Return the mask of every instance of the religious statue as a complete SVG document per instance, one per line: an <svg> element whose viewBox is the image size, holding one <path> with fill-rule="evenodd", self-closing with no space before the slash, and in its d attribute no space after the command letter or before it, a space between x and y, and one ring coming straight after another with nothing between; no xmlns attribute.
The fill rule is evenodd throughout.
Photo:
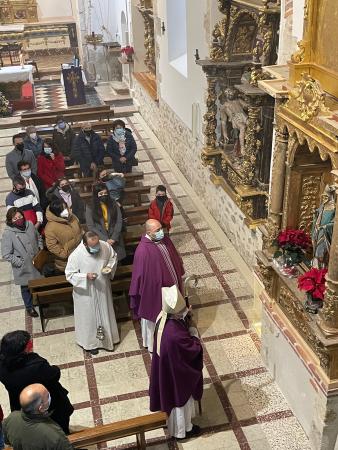
<svg viewBox="0 0 338 450"><path fill-rule="evenodd" d="M233 140L234 144L233 151L236 157L241 157L244 146L245 130L248 117L244 110L247 106L245 102L238 97L238 91L233 88L228 88L219 97L221 102L220 113L222 136L225 144ZM228 127L230 123L232 127L231 136L229 136ZM221 101L225 98L225 101Z"/></svg>
<svg viewBox="0 0 338 450"><path fill-rule="evenodd" d="M322 202L314 214L312 230L313 256L312 267L326 268L328 265L334 222L335 212L335 200L336 186L331 185L327 185L322 196Z"/></svg>

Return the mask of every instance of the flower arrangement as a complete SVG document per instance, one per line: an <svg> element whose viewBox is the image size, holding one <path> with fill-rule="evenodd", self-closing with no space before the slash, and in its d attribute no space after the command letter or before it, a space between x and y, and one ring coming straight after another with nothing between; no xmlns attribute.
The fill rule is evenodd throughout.
<svg viewBox="0 0 338 450"><path fill-rule="evenodd" d="M12 109L9 103L9 102L3 94L4 93L0 92L0 117L7 117L11 115L12 111Z"/></svg>
<svg viewBox="0 0 338 450"><path fill-rule="evenodd" d="M291 265L299 264L300 262L304 261L305 257L305 251L310 247L311 243L310 237L307 233L302 230L298 229L286 229L280 231L275 243L278 247L278 250L275 252L274 257L276 259L283 256L289 260Z"/></svg>
<svg viewBox="0 0 338 450"><path fill-rule="evenodd" d="M131 46L128 45L124 47L121 50L122 55L125 55L129 61L130 60L131 60L134 53L134 48Z"/></svg>
<svg viewBox="0 0 338 450"><path fill-rule="evenodd" d="M328 269L321 269L313 268L306 272L302 275L298 277L298 288L310 294L313 299L323 300L326 287L325 284L325 277Z"/></svg>

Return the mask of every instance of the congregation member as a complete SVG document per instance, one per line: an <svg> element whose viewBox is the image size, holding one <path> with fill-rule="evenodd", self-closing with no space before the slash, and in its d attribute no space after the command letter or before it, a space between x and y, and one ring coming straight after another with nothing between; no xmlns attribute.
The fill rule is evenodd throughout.
<svg viewBox="0 0 338 450"><path fill-rule="evenodd" d="M154 353L152 359L149 394L150 398L150 408L151 412L160 411L166 412L168 416L167 422L169 435L181 439L189 438L200 434L200 427L191 423L195 413L195 401L200 401L203 393L203 350L196 327L188 319L189 310L184 299L177 286L162 288L162 311L157 321L154 339Z"/></svg>
<svg viewBox="0 0 338 450"><path fill-rule="evenodd" d="M21 177L24 179L26 188L27 189L31 190L36 197L43 210L47 205L46 192L43 184L39 177L32 172L30 163L26 161L19 161L17 166Z"/></svg>
<svg viewBox="0 0 338 450"><path fill-rule="evenodd" d="M7 195L5 203L8 210L13 207L19 208L23 215L26 221L30 221L38 230L43 222L43 213L42 208L33 192L26 188L26 184L24 179L20 176L16 176L13 180L13 190Z"/></svg>
<svg viewBox="0 0 338 450"><path fill-rule="evenodd" d="M71 155L72 150L74 141L75 141L76 135L71 126L67 123L62 115L56 116L56 124L55 124L52 137L54 146L63 154L64 158L65 166L69 166L73 164L74 161L72 160Z"/></svg>
<svg viewBox="0 0 338 450"><path fill-rule="evenodd" d="M26 129L26 135L24 139L24 145L25 149L31 150L37 160L38 157L41 153L43 149L43 140L38 134L35 126L28 126Z"/></svg>
<svg viewBox="0 0 338 450"><path fill-rule="evenodd" d="M142 236L134 255L132 278L129 292L130 300L130 305L135 319L141 319L141 327L143 342L143 346L147 348L149 352L153 352L153 337L156 319L162 308L161 288L171 286L176 283L182 293L182 278L184 274L183 262L169 237L164 235L164 231L160 222L150 218L146 223L146 234Z"/></svg>
<svg viewBox="0 0 338 450"><path fill-rule="evenodd" d="M50 139L46 139L43 146L43 150L39 156L37 160L38 169L37 170L37 175L42 181L44 185L45 189L49 189L58 179L64 176L65 168L64 158L62 154L52 142Z"/></svg>
<svg viewBox="0 0 338 450"><path fill-rule="evenodd" d="M70 212L74 214L79 220L80 224L85 224L86 222L85 214L86 208L85 202L82 200L78 192L73 188L71 184L67 178L63 177L58 180L46 193L50 201L53 199L57 199L61 200L65 202Z"/></svg>
<svg viewBox="0 0 338 450"><path fill-rule="evenodd" d="M41 275L34 266L32 262L33 257L38 253L39 249L43 248L42 238L30 221L26 221L23 214L20 209L13 207L7 211L6 218L6 225L1 242L1 248L2 258L10 263L12 267L13 275L15 284L20 286L22 298L27 312L31 317L38 317L38 313L34 309L32 301L32 296L28 287L28 282L34 279L41 278Z"/></svg>
<svg viewBox="0 0 338 450"><path fill-rule="evenodd" d="M107 152L112 159L112 164L115 172L130 173L135 162L135 155L137 150L137 146L131 131L125 128L125 124L123 120L118 119L112 123L112 134L108 139L106 148Z"/></svg>
<svg viewBox="0 0 338 450"><path fill-rule="evenodd" d="M156 187L156 197L151 203L148 212L148 219L154 219L158 220L161 224L166 233L168 233L171 227L171 223L174 214L174 210L173 205L170 199L168 198L165 186L161 185Z"/></svg>
<svg viewBox="0 0 338 450"><path fill-rule="evenodd" d="M111 170L101 167L98 171L98 180L102 183L104 183L108 191L111 198L118 203L121 208L122 200L123 202L124 189L126 185L126 180L123 173L112 172Z"/></svg>
<svg viewBox="0 0 338 450"><path fill-rule="evenodd" d="M45 239L47 248L54 257L55 271L55 275L64 273L68 258L81 241L82 235L82 230L78 218L70 212L65 202L59 198L51 201L46 212L47 223L45 229Z"/></svg>
<svg viewBox="0 0 338 450"><path fill-rule="evenodd" d="M14 149L7 153L5 161L6 171L9 178L12 179L19 174L18 163L23 160L29 163L33 174L37 174L37 162L35 156L31 150L25 149L23 141L23 137L19 134L15 134L12 139L14 145Z"/></svg>
<svg viewBox="0 0 338 450"><path fill-rule="evenodd" d="M98 354L100 348L110 351L114 351L114 345L120 341L115 315L110 281L115 274L117 263L117 256L111 245L99 239L97 233L89 231L84 234L83 240L70 256L67 265L65 272L67 280L73 285L75 336L77 344L93 355Z"/></svg>
<svg viewBox="0 0 338 450"><path fill-rule="evenodd" d="M14 450L73 450L73 447L60 427L51 418L48 411L51 399L51 395L45 387L41 384L32 384L23 389L20 395L20 401L21 411L12 412L4 422L4 435L6 444L11 445Z"/></svg>
<svg viewBox="0 0 338 450"><path fill-rule="evenodd" d="M84 177L95 176L98 166L103 164L103 161L105 149L101 137L97 133L92 130L92 126L90 122L84 123L80 132L74 141L72 152L72 158L79 163L82 172Z"/></svg>
<svg viewBox="0 0 338 450"><path fill-rule="evenodd" d="M5 387L8 392L11 411L20 410L20 402L19 400L20 392L27 386L34 383L40 383L47 388L50 393L51 398L50 407L45 409L49 412L50 417L63 429L64 433L69 434L69 421L74 409L68 397L68 391L60 384L61 371L59 367L55 365L50 365L48 361L33 351L33 345L31 337L27 331L22 330L18 330L7 333L3 336L0 346L0 381Z"/></svg>
<svg viewBox="0 0 338 450"><path fill-rule="evenodd" d="M119 205L113 200L112 200L105 185L103 184L98 184L93 186L93 193L91 207L87 207L86 212L86 222L88 229L96 232L101 240L106 242L113 247L117 255L118 262L119 261L123 260L126 256L125 246L122 234L123 221Z"/></svg>

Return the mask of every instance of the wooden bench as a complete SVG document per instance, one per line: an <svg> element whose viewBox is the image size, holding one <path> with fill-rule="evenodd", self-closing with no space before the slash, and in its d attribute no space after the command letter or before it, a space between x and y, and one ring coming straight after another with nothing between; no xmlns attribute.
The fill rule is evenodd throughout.
<svg viewBox="0 0 338 450"><path fill-rule="evenodd" d="M110 110L108 111L101 111L85 112L75 113L71 111L64 114L65 120L73 125L75 121L76 122L86 122L99 121L105 124L104 129L109 131L112 124L110 121L114 116L114 110ZM43 116L45 117L22 118L20 121L20 125L24 127L31 125L37 126L40 125L50 125L55 124L56 117L53 113L53 115ZM102 121L102 117L106 119L106 121ZM81 125L76 125L81 129Z"/></svg>
<svg viewBox="0 0 338 450"><path fill-rule="evenodd" d="M81 191L86 191L88 187L91 189L93 183L97 181L94 177L78 177L76 178L69 178L69 182L71 183ZM144 176L143 172L131 172L133 173L129 173L125 174L126 187L131 187L135 186L135 181L139 181L143 179L145 177ZM78 168L79 170L79 166L71 166L68 168Z"/></svg>
<svg viewBox="0 0 338 450"><path fill-rule="evenodd" d="M42 330L45 333L45 322L44 309L49 305L66 301L68 302L73 300L72 295L73 287L66 279L64 275L37 279L29 281L28 286L32 296L34 305L38 306ZM132 270L132 265L127 266L118 266L113 280L111 280L111 284L112 292L128 291L130 285Z"/></svg>
<svg viewBox="0 0 338 450"><path fill-rule="evenodd" d="M44 111L24 112L21 117L22 119L31 118L38 118L42 117L51 116L53 113L55 117L59 115L65 116L73 113L78 114L76 113L89 112L99 112L99 111L103 112L110 111L110 105L106 105L92 106L78 106L70 107L67 109L56 109L52 110Z"/></svg>
<svg viewBox="0 0 338 450"><path fill-rule="evenodd" d="M90 121L92 126L93 131L99 131L103 132L107 135L109 135L111 131L112 127L112 122L110 121L103 121L99 120L95 121L91 121L89 118L85 121ZM43 136L50 135L53 131L54 127L53 126L48 126L46 123L41 125L45 125L47 126L41 127L37 127L37 131L39 135L43 137ZM79 122L73 123L72 128L75 132L79 132L81 129L85 120L80 120ZM23 129L22 133L24 134L25 132ZM54 125L53 121L51 123ZM55 123L55 119L54 117L54 121Z"/></svg>
<svg viewBox="0 0 338 450"><path fill-rule="evenodd" d="M126 187L124 190L123 206L128 205L141 206L142 202L142 195L149 194L152 187L148 186L135 186L133 187ZM80 197L84 199L84 200L88 202L92 197L92 192L80 192Z"/></svg>

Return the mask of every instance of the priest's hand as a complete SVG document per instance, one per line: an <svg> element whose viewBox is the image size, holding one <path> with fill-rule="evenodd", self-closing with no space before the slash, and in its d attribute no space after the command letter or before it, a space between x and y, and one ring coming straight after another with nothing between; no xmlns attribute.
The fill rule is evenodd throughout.
<svg viewBox="0 0 338 450"><path fill-rule="evenodd" d="M87 278L90 280L95 280L97 278L97 274L95 273L87 273Z"/></svg>

